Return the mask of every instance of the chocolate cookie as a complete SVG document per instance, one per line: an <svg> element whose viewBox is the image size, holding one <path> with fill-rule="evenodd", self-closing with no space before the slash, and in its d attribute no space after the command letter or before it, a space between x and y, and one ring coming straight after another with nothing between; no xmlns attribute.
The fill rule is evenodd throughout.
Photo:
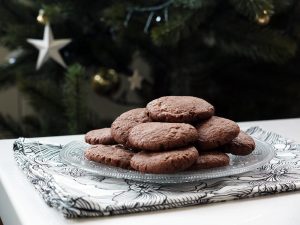
<svg viewBox="0 0 300 225"><path fill-rule="evenodd" d="M190 167L197 160L198 156L198 151L193 147L184 147L179 149L162 152L155 152L151 153L142 151L134 155L131 160L131 167L138 171L149 173L154 173L158 174L167 173L173 173L184 170Z"/></svg>
<svg viewBox="0 0 300 225"><path fill-rule="evenodd" d="M198 136L197 147L199 151L213 149L228 143L235 138L239 134L240 130L239 126L233 121L223 118L215 116L214 116L209 119L200 123L199 123L195 126L198 132Z"/></svg>
<svg viewBox="0 0 300 225"><path fill-rule="evenodd" d="M212 152L204 152L200 154L196 162L192 165L190 169L192 170L203 169L207 169L225 166L229 165L230 159L228 155L224 153L220 152L214 152L210 151Z"/></svg>
<svg viewBox="0 0 300 225"><path fill-rule="evenodd" d="M128 136L131 129L135 126L142 123L149 122L151 121L145 108L136 108L138 109L133 109L122 114L112 123L111 130L112 137L113 137L115 141L126 146L128 146Z"/></svg>
<svg viewBox="0 0 300 225"><path fill-rule="evenodd" d="M230 142L227 144L221 147L222 151L236 155L247 155L251 153L255 148L255 143L252 137L244 132L242 131L240 131L239 135Z"/></svg>
<svg viewBox="0 0 300 225"><path fill-rule="evenodd" d="M149 112L149 116L155 121L166 122L179 122L188 123L197 121L203 119L207 119L211 117L214 113L214 107L210 104L204 100L196 97L188 96L166 96L154 100L148 103L146 107Z"/></svg>
<svg viewBox="0 0 300 225"><path fill-rule="evenodd" d="M90 144L94 145L99 144L109 145L110 144L114 144L116 143L111 134L111 129L109 128L103 128L101 129L93 130L86 133L85 137L85 141Z"/></svg>
<svg viewBox="0 0 300 225"><path fill-rule="evenodd" d="M170 123L152 122L140 124L134 127L130 132L128 138L130 147L140 149L147 151L162 151L166 150L180 147L185 146L191 143L191 142L195 142L198 138L198 134L196 128L189 124L181 123Z"/></svg>
<svg viewBox="0 0 300 225"><path fill-rule="evenodd" d="M95 145L88 148L85 152L85 157L90 160L112 166L121 167L121 168L130 169L130 161L134 153L124 147L125 146L119 145Z"/></svg>

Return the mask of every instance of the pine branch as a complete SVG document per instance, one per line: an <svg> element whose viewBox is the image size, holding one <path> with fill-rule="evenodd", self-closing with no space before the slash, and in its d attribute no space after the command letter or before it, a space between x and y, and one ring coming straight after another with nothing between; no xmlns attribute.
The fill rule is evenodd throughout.
<svg viewBox="0 0 300 225"><path fill-rule="evenodd" d="M83 79L85 72L83 67L79 64L75 64L68 67L68 69L66 73L64 89L64 102L66 115L68 122L68 127L69 133L74 134L79 133L85 130L86 117L87 113L86 98L86 94L83 88Z"/></svg>
<svg viewBox="0 0 300 225"><path fill-rule="evenodd" d="M273 13L274 15L274 9L273 0L229 0L229 1L234 8L241 14L247 16L250 20L254 20L258 17L263 15L267 13L267 14L271 16Z"/></svg>
<svg viewBox="0 0 300 225"><path fill-rule="evenodd" d="M30 62L30 58L29 54L25 54L22 54L15 59L16 60L13 64L5 63L0 66L0 90L11 86L16 84L18 79L18 77L22 72L22 74L26 73L28 67L32 67L32 65Z"/></svg>
<svg viewBox="0 0 300 225"><path fill-rule="evenodd" d="M84 130L81 131L84 132L84 133L90 130L97 129L105 127L110 127L111 125L111 121L106 120L99 117L98 113L93 111L89 111L86 117L89 119L86 122Z"/></svg>
<svg viewBox="0 0 300 225"><path fill-rule="evenodd" d="M28 137L34 137L41 136L42 132L42 126L41 121L36 117L38 116L32 115L28 115L24 117L23 116L21 123L22 121L22 125L23 133Z"/></svg>
<svg viewBox="0 0 300 225"><path fill-rule="evenodd" d="M32 23L36 18L31 14L33 13L32 8L25 5L18 1L0 0L0 38L1 44L9 47L12 49L15 49L23 45L24 38L28 34L30 34ZM24 24L26 24L26 29L24 29ZM20 40L17 43L16 40ZM7 46L5 43L9 43Z"/></svg>
<svg viewBox="0 0 300 225"><path fill-rule="evenodd" d="M47 4L43 4L43 7L42 7L45 12L45 16L47 16L48 20L55 24L65 22L65 20L67 20L69 16L73 16L69 13L73 11L71 10L74 10L74 4L64 1L62 1L60 2L51 3Z"/></svg>
<svg viewBox="0 0 300 225"><path fill-rule="evenodd" d="M109 7L102 10L101 15L102 13L103 22L108 25L111 26L116 26L119 28L123 27L124 25L124 21L126 14L126 6L124 3L120 2L120 3L113 4Z"/></svg>
<svg viewBox="0 0 300 225"><path fill-rule="evenodd" d="M186 33L186 27L187 29L186 23L190 18L193 14L191 12L187 12L184 16L178 16L167 23L164 24L160 26L154 27L151 31L151 36L152 40L155 44L159 46L164 45L175 45Z"/></svg>
<svg viewBox="0 0 300 225"><path fill-rule="evenodd" d="M63 105L61 102L61 89L55 85L55 83L48 80L35 80L34 82L31 80L26 80L23 78L19 78L19 86L22 92L26 94L26 96L30 103L34 108L37 112L45 112L52 113L60 111L61 113L63 110Z"/></svg>
<svg viewBox="0 0 300 225"><path fill-rule="evenodd" d="M28 15L26 11L24 11L25 7L24 7L20 4L16 4L16 2L14 1L4 0L0 0L0 9L1 17L4 18L12 23L20 23L24 22L24 19L27 18L27 14Z"/></svg>
<svg viewBox="0 0 300 225"><path fill-rule="evenodd" d="M273 0L274 10L274 11L276 14L277 16L277 14L285 12L293 6L296 0L283 0L285 1L279 0Z"/></svg>
<svg viewBox="0 0 300 225"><path fill-rule="evenodd" d="M289 16L288 25L286 29L287 33L291 35L299 41L300 41L300 25L299 27L300 21L300 3L299 1L295 1L292 8L289 13Z"/></svg>
<svg viewBox="0 0 300 225"><path fill-rule="evenodd" d="M6 69L5 67L7 66L1 66L0 69L0 90L11 86L15 84L16 80L15 74L11 73L11 71Z"/></svg>
<svg viewBox="0 0 300 225"><path fill-rule="evenodd" d="M216 6L212 3L202 9L194 10L176 9L173 16L169 21L158 26L152 28L151 33L151 37L154 44L159 46L163 45L176 47L175 46L178 42L185 39L198 32L199 32L200 26L204 24L212 13L215 7Z"/></svg>
<svg viewBox="0 0 300 225"><path fill-rule="evenodd" d="M279 63L283 63L295 56L297 48L297 43L293 40L277 31L266 28L262 28L255 25L243 25L242 22L240 24L234 23L230 23L230 29L228 25L223 25L221 29L220 26L215 35L216 39L216 44L225 52L230 54L244 56L252 59L258 61L272 62ZM241 39L240 33L243 34L243 38ZM236 30L236 32L232 32L232 30Z"/></svg>
<svg viewBox="0 0 300 225"><path fill-rule="evenodd" d="M29 45L25 42L26 38L33 37L38 37L36 26L35 24L28 24L26 25L26 29L24 29L24 24L9 24L5 29L5 30L1 32L0 41L1 45L2 45L11 49L15 49L21 46L28 47ZM40 33L39 36L41 36Z"/></svg>
<svg viewBox="0 0 300 225"><path fill-rule="evenodd" d="M210 25L209 29L215 42L215 46L219 47L226 53L231 55L247 57L256 61L271 62L281 64L286 62L296 55L297 47L297 42L286 35L280 30L273 29L269 26L263 27L255 23L250 23L246 20L241 20L234 12L224 11L220 16L215 18Z"/></svg>
<svg viewBox="0 0 300 225"><path fill-rule="evenodd" d="M174 0L173 3L174 6L177 7L187 8L192 9L196 9L203 8L210 5L215 4L215 1L209 0Z"/></svg>
<svg viewBox="0 0 300 225"><path fill-rule="evenodd" d="M40 130L38 136L48 135L57 135L66 134L67 132L66 124L67 122L66 118L64 114L64 106L62 100L62 87L52 80L48 80L44 79L43 80L35 79L24 79L19 78L19 82L20 90L24 93L30 104L34 109L39 120L41 129Z"/></svg>
<svg viewBox="0 0 300 225"><path fill-rule="evenodd" d="M13 118L9 116L5 116L1 114L0 115L0 138L6 138L19 137L24 135L22 127L20 126L18 122L13 119Z"/></svg>

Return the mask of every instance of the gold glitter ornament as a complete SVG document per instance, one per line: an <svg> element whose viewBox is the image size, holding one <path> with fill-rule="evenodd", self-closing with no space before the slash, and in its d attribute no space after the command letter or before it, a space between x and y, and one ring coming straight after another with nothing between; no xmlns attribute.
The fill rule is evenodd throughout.
<svg viewBox="0 0 300 225"><path fill-rule="evenodd" d="M37 22L44 25L48 23L49 21L48 17L45 15L45 10L41 9L40 8L39 13L36 19L37 19Z"/></svg>
<svg viewBox="0 0 300 225"><path fill-rule="evenodd" d="M262 14L256 16L256 20L258 24L263 25L268 25L270 21L271 17L267 10L263 10Z"/></svg>
<svg viewBox="0 0 300 225"><path fill-rule="evenodd" d="M99 95L111 95L115 93L118 89L120 85L120 78L118 73L113 69L111 69L101 68L92 78L92 86L94 91Z"/></svg>

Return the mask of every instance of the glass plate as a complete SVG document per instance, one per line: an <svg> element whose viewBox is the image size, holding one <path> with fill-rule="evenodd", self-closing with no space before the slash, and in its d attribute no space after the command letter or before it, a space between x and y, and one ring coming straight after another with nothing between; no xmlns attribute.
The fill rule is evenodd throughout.
<svg viewBox="0 0 300 225"><path fill-rule="evenodd" d="M63 147L60 153L60 156L63 162L92 173L103 176L117 178L121 178L143 182L156 183L175 183L192 182L207 179L217 178L227 176L234 175L254 170L267 163L274 157L274 151L272 145L254 138L256 145L255 150L250 154L246 156L237 156L229 154L230 158L230 165L212 169L179 172L172 174L151 174L109 166L91 161L87 160L84 156L84 151L90 146L83 142L73 141Z"/></svg>

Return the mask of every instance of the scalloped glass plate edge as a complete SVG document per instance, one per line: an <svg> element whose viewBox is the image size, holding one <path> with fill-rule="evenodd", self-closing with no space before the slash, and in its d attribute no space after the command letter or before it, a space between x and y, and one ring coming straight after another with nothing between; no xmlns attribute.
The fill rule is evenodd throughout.
<svg viewBox="0 0 300 225"><path fill-rule="evenodd" d="M275 155L273 146L263 141L254 138L256 144L256 148L250 155L244 156L238 156L230 155L230 165L228 166L205 170L190 171L186 171L173 174L151 174L109 166L87 160L84 156L84 151L89 145L83 142L75 141L69 143L63 146L63 147L59 154L62 161L67 164L97 175L115 178L122 178L141 182L156 183L177 183L192 182L209 179L224 177L240 174L254 170L268 163Z"/></svg>

